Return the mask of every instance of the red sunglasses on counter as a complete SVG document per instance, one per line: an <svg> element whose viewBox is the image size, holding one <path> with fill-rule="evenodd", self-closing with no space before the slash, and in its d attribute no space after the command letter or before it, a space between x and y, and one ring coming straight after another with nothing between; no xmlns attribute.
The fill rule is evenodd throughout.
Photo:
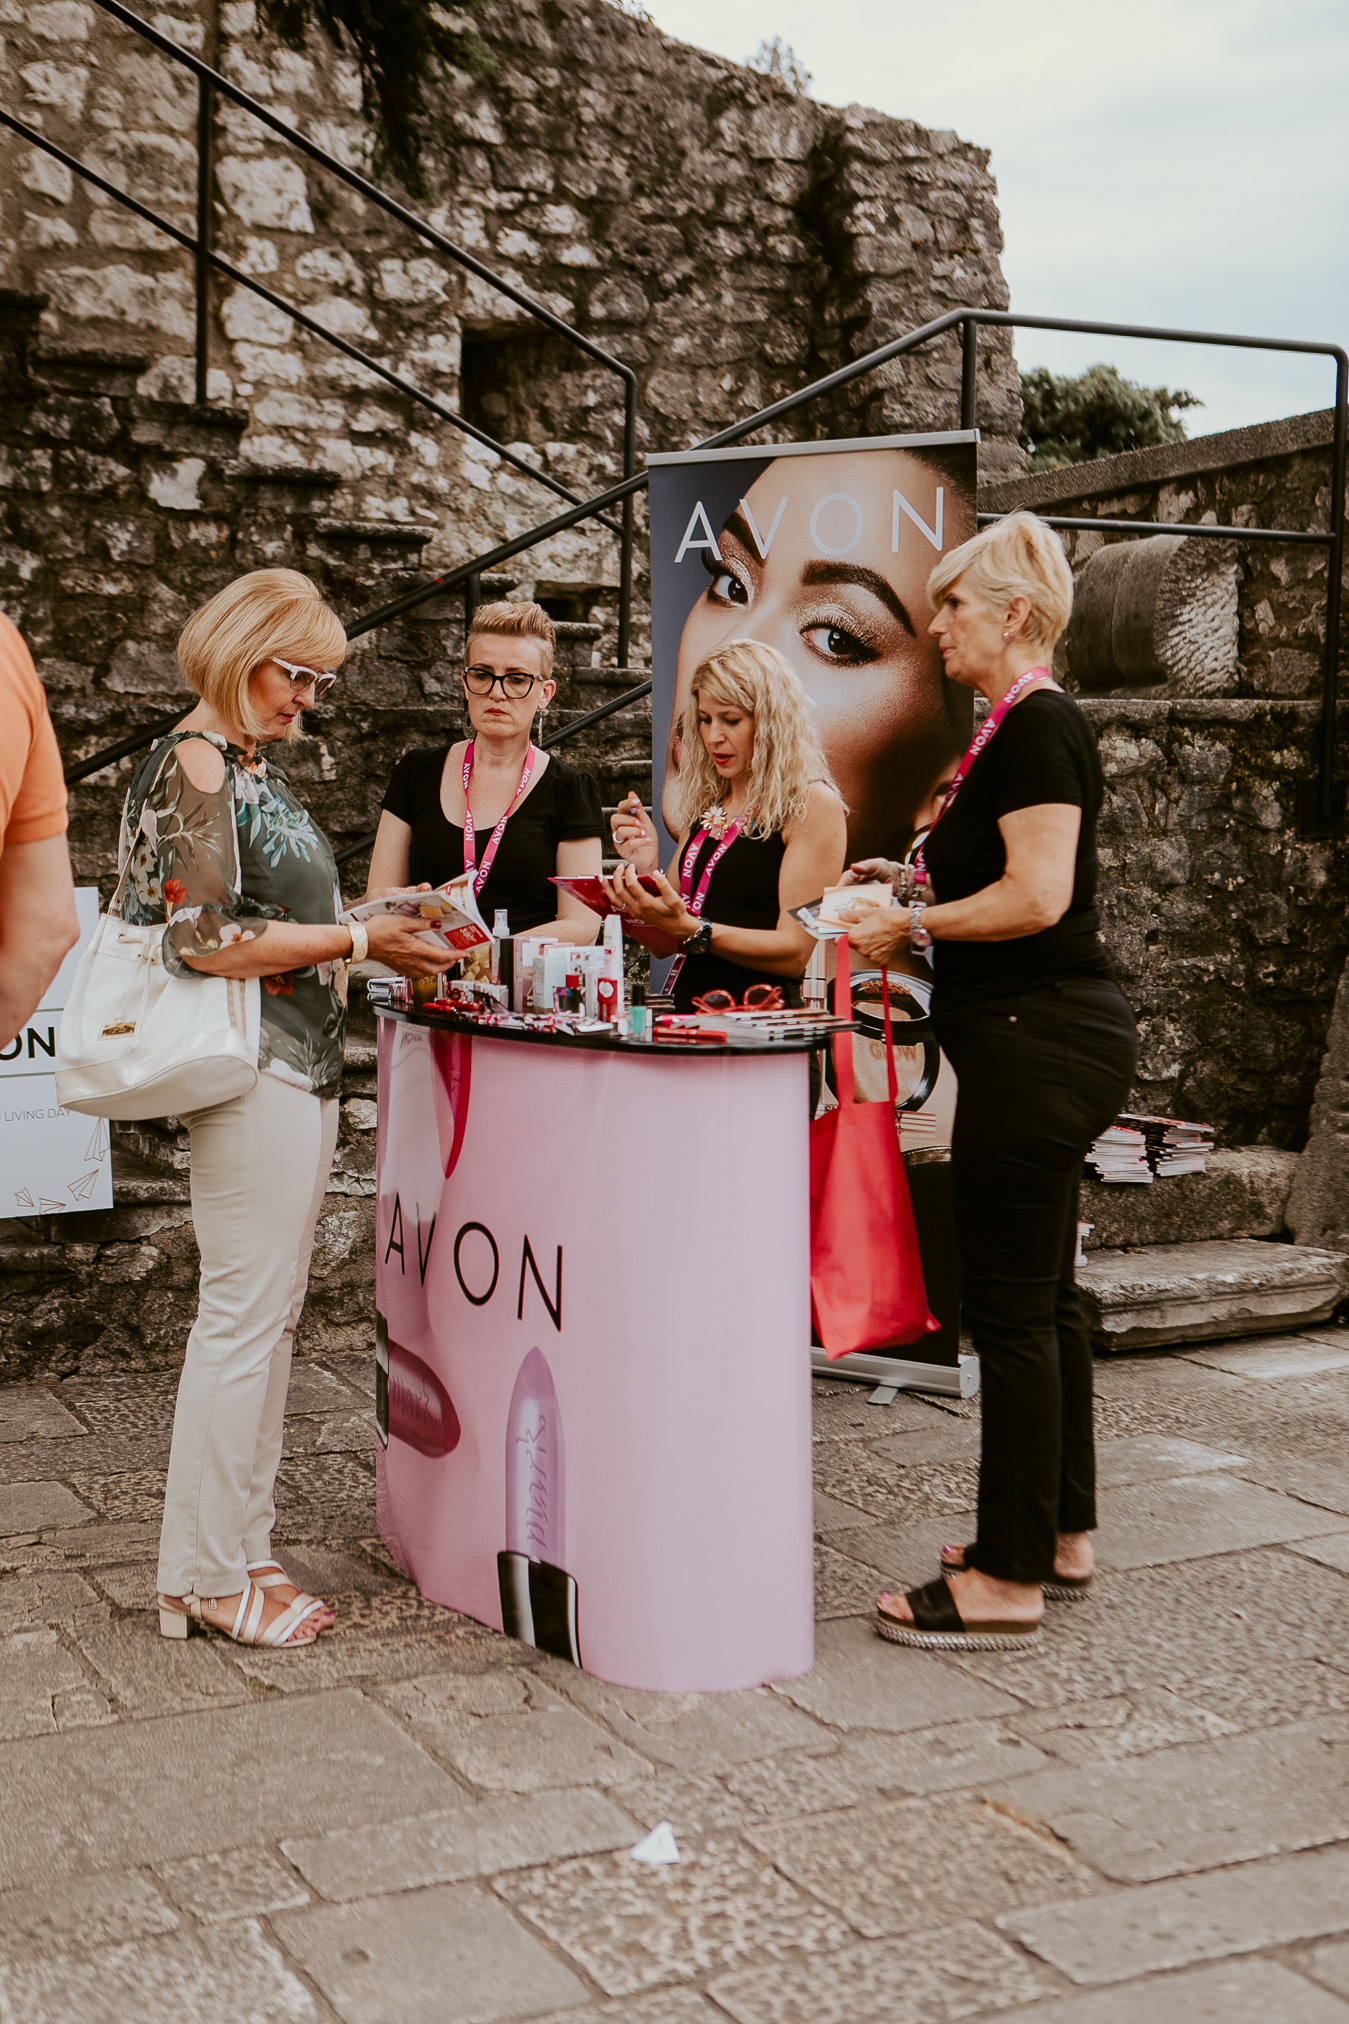
<svg viewBox="0 0 1349 2024"><path fill-rule="evenodd" d="M698 1011L710 1014L726 1013L738 1009L750 1011L770 1011L782 1009L783 1001L780 986L756 982L747 988L742 1000L738 1001L728 989L715 989L693 999L693 1004Z"/></svg>

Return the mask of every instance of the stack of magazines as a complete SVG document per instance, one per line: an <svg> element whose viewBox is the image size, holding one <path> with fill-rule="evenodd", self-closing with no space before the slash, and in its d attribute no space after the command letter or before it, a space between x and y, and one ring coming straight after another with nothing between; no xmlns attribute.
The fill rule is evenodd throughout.
<svg viewBox="0 0 1349 2024"><path fill-rule="evenodd" d="M1087 1155L1087 1171L1102 1181L1116 1183L1151 1184L1154 1173L1147 1156L1147 1143L1144 1132L1137 1128L1138 1120L1122 1118L1096 1137Z"/></svg>
<svg viewBox="0 0 1349 2024"><path fill-rule="evenodd" d="M1214 1128L1203 1124L1153 1116L1123 1114L1117 1121L1119 1126L1132 1128L1143 1135L1148 1163L1156 1177L1164 1177L1206 1172L1208 1155L1213 1150Z"/></svg>

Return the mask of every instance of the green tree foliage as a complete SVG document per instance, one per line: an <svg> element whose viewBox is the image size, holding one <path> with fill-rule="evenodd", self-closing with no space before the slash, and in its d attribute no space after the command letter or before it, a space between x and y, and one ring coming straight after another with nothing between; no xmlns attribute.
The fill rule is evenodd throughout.
<svg viewBox="0 0 1349 2024"><path fill-rule="evenodd" d="M1030 469L1046 469L1186 439L1186 429L1179 412L1204 404L1193 393L1162 387L1148 388L1122 377L1113 365L1094 365L1077 377L1059 376L1039 367L1021 374L1023 417L1019 441L1028 454Z"/></svg>
<svg viewBox="0 0 1349 2024"><path fill-rule="evenodd" d="M812 76L791 47L782 37L776 35L761 41L755 54L746 61L748 67L772 79L793 93L804 96L808 94Z"/></svg>
<svg viewBox="0 0 1349 2024"><path fill-rule="evenodd" d="M449 16L432 0L260 0L261 20L287 48L304 50L311 29L319 29L336 49L355 57L362 83L363 112L375 131L375 172L390 174L414 197L428 194L422 159L425 92L439 65L448 65L474 76L488 76L496 67L495 59L483 38L460 17Z"/></svg>

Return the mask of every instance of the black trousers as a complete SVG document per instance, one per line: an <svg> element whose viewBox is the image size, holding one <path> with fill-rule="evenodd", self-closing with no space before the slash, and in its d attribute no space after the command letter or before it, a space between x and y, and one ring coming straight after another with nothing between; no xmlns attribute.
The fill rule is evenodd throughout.
<svg viewBox="0 0 1349 2024"><path fill-rule="evenodd" d="M990 1576L1029 1584L1052 1578L1056 1533L1088 1531L1096 1525L1091 1349L1074 1280L1079 1181L1089 1143L1118 1115L1133 1077L1138 1043L1132 1011L1114 981L1089 975L941 1015L935 1029L958 1078L952 1172L963 1287L963 1316L981 1360L982 1435L977 1534L967 1561Z"/></svg>

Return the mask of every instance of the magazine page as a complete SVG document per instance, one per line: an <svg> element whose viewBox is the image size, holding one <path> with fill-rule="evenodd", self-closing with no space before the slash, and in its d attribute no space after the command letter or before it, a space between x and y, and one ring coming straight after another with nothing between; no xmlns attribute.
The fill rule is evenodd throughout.
<svg viewBox="0 0 1349 2024"><path fill-rule="evenodd" d="M343 923L362 922L375 917L397 914L423 922L428 933L433 933L461 956L490 943L492 938L477 905L471 874L466 873L442 886L422 892L408 891L365 902L347 910L342 916Z"/></svg>

